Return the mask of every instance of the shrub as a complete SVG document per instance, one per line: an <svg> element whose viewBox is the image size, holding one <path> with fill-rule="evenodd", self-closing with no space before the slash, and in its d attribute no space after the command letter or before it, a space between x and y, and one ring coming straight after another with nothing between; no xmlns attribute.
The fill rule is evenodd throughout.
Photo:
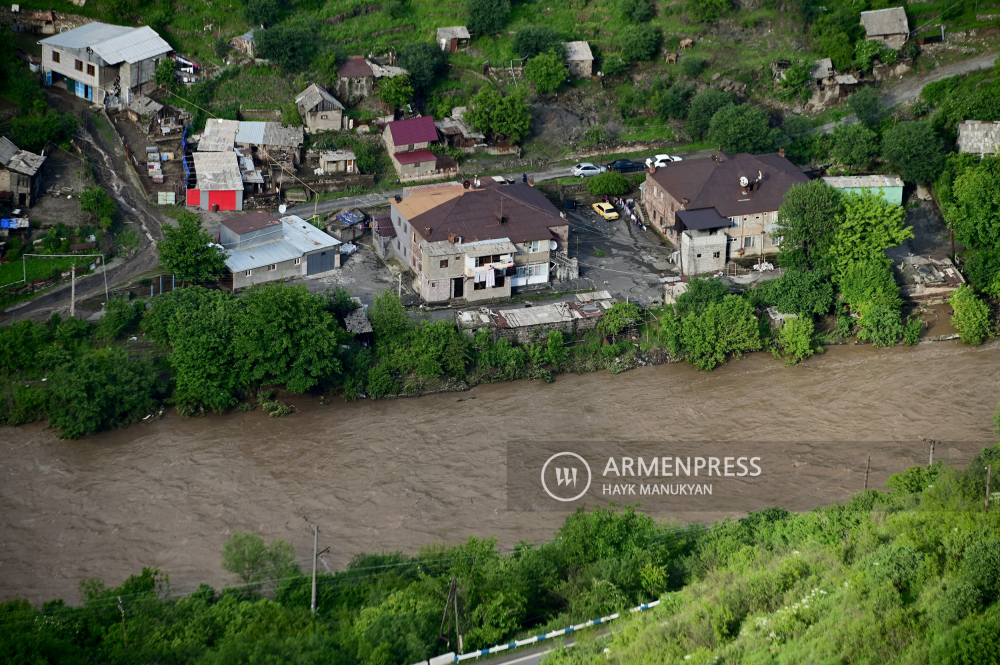
<svg viewBox="0 0 1000 665"><path fill-rule="evenodd" d="M862 124L867 127L873 127L879 124L883 111L883 107L877 92L874 88L866 87L857 91L848 98L848 107L855 115Z"/></svg>
<svg viewBox="0 0 1000 665"><path fill-rule="evenodd" d="M709 22L720 18L731 10L732 6L729 0L686 0L686 10L699 22Z"/></svg>
<svg viewBox="0 0 1000 665"><path fill-rule="evenodd" d="M1000 633L997 629L996 617L972 617L957 626L935 636L931 642L929 653L931 665L1000 665Z"/></svg>
<svg viewBox="0 0 1000 665"><path fill-rule="evenodd" d="M730 153L740 153L744 152L756 154L769 151L775 143L776 135L771 129L767 115L761 110L745 104L737 105L732 104L718 111L712 118L709 125L708 140L718 146L720 150Z"/></svg>
<svg viewBox="0 0 1000 665"><path fill-rule="evenodd" d="M594 145L607 142L612 139L612 135L604 125L593 125L586 130L581 137L580 141L582 145Z"/></svg>
<svg viewBox="0 0 1000 665"><path fill-rule="evenodd" d="M247 23L253 26L267 26L276 23L280 17L281 11L281 5L279 0L245 0L244 4L243 13L245 19Z"/></svg>
<svg viewBox="0 0 1000 665"><path fill-rule="evenodd" d="M898 308L902 306L902 301L899 295L899 289L893 277L891 269L887 261L861 261L850 265L842 275L838 284L841 295L845 302L857 312L866 302L878 300Z"/></svg>
<svg viewBox="0 0 1000 665"><path fill-rule="evenodd" d="M287 71L303 71L308 68L317 50L317 42L308 26L283 23L270 28L254 31L254 40L261 57L271 60Z"/></svg>
<svg viewBox="0 0 1000 665"><path fill-rule="evenodd" d="M677 315L683 318L692 313L701 315L710 305L721 303L725 296L729 295L729 288L723 281L716 279L694 278L689 281L687 290L677 297L675 307Z"/></svg>
<svg viewBox="0 0 1000 665"><path fill-rule="evenodd" d="M770 280L761 285L756 295L762 305L775 307L779 312L788 314L805 313L809 315L824 314L829 311L833 303L833 285L828 272L817 270L813 271L794 269L790 269L777 280Z"/></svg>
<svg viewBox="0 0 1000 665"><path fill-rule="evenodd" d="M603 59L602 66L603 73L609 76L616 76L622 73L628 69L629 63L625 61L621 55L617 54L610 54Z"/></svg>
<svg viewBox="0 0 1000 665"><path fill-rule="evenodd" d="M525 78L534 84L536 91L543 94L554 92L569 75L563 56L555 51L550 51L530 59L525 66L524 71Z"/></svg>
<svg viewBox="0 0 1000 665"><path fill-rule="evenodd" d="M605 312L598 323L597 328L602 334L611 337L617 336L630 327L635 325L641 320L641 311L635 303L628 302L626 303L618 302Z"/></svg>
<svg viewBox="0 0 1000 665"><path fill-rule="evenodd" d="M811 316L805 315L799 315L794 318L786 319L778 334L778 344L788 364L795 364L814 354L812 338L814 330L814 326Z"/></svg>
<svg viewBox="0 0 1000 665"><path fill-rule="evenodd" d="M857 124L855 125L841 125L834 131L831 149L831 155L836 161L845 166L854 169L863 169L878 155L880 146L877 134L863 125Z"/></svg>
<svg viewBox="0 0 1000 665"><path fill-rule="evenodd" d="M17 146L21 149L38 153L42 152L49 142L64 146L72 137L77 125L75 118L68 114L62 115L52 109L44 113L33 113L13 118L10 122L10 136Z"/></svg>
<svg viewBox="0 0 1000 665"><path fill-rule="evenodd" d="M465 0L466 24L470 32L478 36L483 35L492 35L498 33L503 29L511 10L510 0Z"/></svg>
<svg viewBox="0 0 1000 665"><path fill-rule="evenodd" d="M877 194L864 190L858 194L849 194L843 199L844 207L830 252L838 275L843 273L847 268L860 262L885 261L887 249L897 246L905 240L913 237L911 227L904 226L905 210L901 207L890 204Z"/></svg>
<svg viewBox="0 0 1000 665"><path fill-rule="evenodd" d="M411 100L414 93L414 89L410 83L409 76L398 76L381 80L378 87L378 93L379 97L389 108L394 110L406 106Z"/></svg>
<svg viewBox="0 0 1000 665"><path fill-rule="evenodd" d="M963 343L979 346L987 339L992 337L989 306L977 297L969 285L962 285L949 297L949 303L952 307L954 312L951 318L952 325L959 331Z"/></svg>
<svg viewBox="0 0 1000 665"><path fill-rule="evenodd" d="M964 268L970 282L975 289L992 297L1000 297L1000 248L993 248L987 247L977 251L965 261Z"/></svg>
<svg viewBox="0 0 1000 665"><path fill-rule="evenodd" d="M621 57L624 61L629 62L652 60L657 54L661 39L661 34L657 29L648 24L627 26L623 29L619 38L619 46Z"/></svg>
<svg viewBox="0 0 1000 665"><path fill-rule="evenodd" d="M610 170L588 179L586 186L588 193L597 196L622 196L632 190L633 186L633 182L630 178L615 171Z"/></svg>
<svg viewBox="0 0 1000 665"><path fill-rule="evenodd" d="M682 319L667 320L669 345L672 354L681 356L701 370L710 370L724 361L728 355L740 356L744 353L759 350L761 345L758 323L751 305L746 299L739 296L724 296L723 301L710 303L700 314L691 312Z"/></svg>
<svg viewBox="0 0 1000 665"><path fill-rule="evenodd" d="M712 117L721 109L732 103L732 97L725 92L712 88L707 88L693 97L688 107L686 119L686 127L691 138L702 139L708 131Z"/></svg>
<svg viewBox="0 0 1000 665"><path fill-rule="evenodd" d="M923 325L921 319L918 317L912 317L906 321L904 327L903 340L903 344L910 346L919 344L920 335Z"/></svg>
<svg viewBox="0 0 1000 665"><path fill-rule="evenodd" d="M689 78L696 78L704 71L707 66L707 61L702 58L695 56L687 56L680 59L680 70L683 75Z"/></svg>
<svg viewBox="0 0 1000 665"><path fill-rule="evenodd" d="M858 339L872 341L874 347L892 347L899 339L903 333L900 310L893 305L883 302L876 301L867 303L862 307L860 325L858 335Z"/></svg>
<svg viewBox="0 0 1000 665"><path fill-rule="evenodd" d="M514 49L521 58L532 58L540 54L551 51L562 52L562 40L557 31L548 26L531 25L524 28L516 33L513 43Z"/></svg>
<svg viewBox="0 0 1000 665"><path fill-rule="evenodd" d="M899 173L904 180L919 183L929 183L934 181L942 171L944 162L942 141L930 124L925 121L900 122L896 127L886 130L883 136L883 146L882 155L892 169Z"/></svg>
<svg viewBox="0 0 1000 665"><path fill-rule="evenodd" d="M693 89L685 85L678 84L671 87L659 96L656 102L656 108L659 116L662 120L675 119L682 119L686 117L688 111L689 99L693 93Z"/></svg>
<svg viewBox="0 0 1000 665"><path fill-rule="evenodd" d="M446 68L445 56L435 43L429 42L414 42L400 46L398 54L398 65L409 72L410 81L416 90L425 90L431 86L436 78Z"/></svg>
<svg viewBox="0 0 1000 665"><path fill-rule="evenodd" d="M644 23L650 20L654 15L653 8L648 0L618 0L618 10L621 16L627 21L638 24Z"/></svg>

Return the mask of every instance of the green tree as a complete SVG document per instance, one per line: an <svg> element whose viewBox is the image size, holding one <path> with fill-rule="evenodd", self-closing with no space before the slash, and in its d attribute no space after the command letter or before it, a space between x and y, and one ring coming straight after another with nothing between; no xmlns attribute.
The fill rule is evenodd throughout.
<svg viewBox="0 0 1000 665"><path fill-rule="evenodd" d="M97 431L127 426L156 411L158 407L157 371L148 361L130 361L123 348L109 347L87 354L61 367L52 375L47 409L49 425L62 430L59 437L73 439Z"/></svg>
<svg viewBox="0 0 1000 665"><path fill-rule="evenodd" d="M880 301L871 301L862 305L860 313L861 318L857 337L862 340L872 341L874 347L892 347L904 333L904 329L899 308Z"/></svg>
<svg viewBox="0 0 1000 665"><path fill-rule="evenodd" d="M942 171L944 160L941 140L929 122L912 122L903 122L884 132L882 156L897 173L906 181L921 183L929 183L934 181Z"/></svg>
<svg viewBox="0 0 1000 665"><path fill-rule="evenodd" d="M977 346L993 336L990 318L990 310L988 304L977 297L969 285L963 284L949 297L949 303L953 309L951 323L959 332L963 342L972 345Z"/></svg>
<svg viewBox="0 0 1000 665"><path fill-rule="evenodd" d="M528 60L524 68L524 74L526 79L534 84L536 91L542 94L554 92L569 76L569 72L564 62L563 56L555 51L549 51Z"/></svg>
<svg viewBox="0 0 1000 665"><path fill-rule="evenodd" d="M498 34L504 27L511 10L510 0L465 0L466 25L471 33L477 36Z"/></svg>
<svg viewBox="0 0 1000 665"><path fill-rule="evenodd" d="M726 153L748 153L755 154L767 152L773 148L777 133L770 128L769 119L763 111L745 104L727 106L718 111L711 119L707 136L708 140Z"/></svg>
<svg viewBox="0 0 1000 665"><path fill-rule="evenodd" d="M399 48L398 55L398 65L409 72L410 81L414 88L419 91L427 90L446 66L444 53L433 42L414 42L406 44Z"/></svg>
<svg viewBox="0 0 1000 665"><path fill-rule="evenodd" d="M622 31L618 41L621 58L628 63L651 60L655 58L658 52L661 41L661 34L659 30L648 24L626 26Z"/></svg>
<svg viewBox="0 0 1000 665"><path fill-rule="evenodd" d="M723 108L732 103L732 98L728 93L712 88L707 88L693 97L687 110L686 123L687 132L694 139L703 139L709 130L711 120L714 115Z"/></svg>
<svg viewBox="0 0 1000 665"><path fill-rule="evenodd" d="M303 71L308 69L317 51L317 43L311 31L306 25L282 23L266 29L259 29L254 32L254 40L258 51L261 57L272 61L287 71Z"/></svg>
<svg viewBox="0 0 1000 665"><path fill-rule="evenodd" d="M813 340L814 326L811 316L801 315L794 318L786 319L778 334L778 345L788 364L796 364L814 354Z"/></svg>
<svg viewBox="0 0 1000 665"><path fill-rule="evenodd" d="M116 205L113 199L111 199L103 189L97 186L85 188L79 197L79 202L81 210L90 213L97 221L100 227L105 230L110 229L114 222L113 216L116 210Z"/></svg>
<svg viewBox="0 0 1000 665"><path fill-rule="evenodd" d="M865 87L853 93L848 99L848 107L853 114L857 117L859 122L866 127L875 127L880 123L884 109L882 103L876 90L870 87Z"/></svg>
<svg viewBox="0 0 1000 665"><path fill-rule="evenodd" d="M485 85L469 100L469 107L464 117L473 129L495 137L503 137L514 144L529 132L531 119L530 107L525 100L525 93L521 91L514 92L503 98L493 85Z"/></svg>
<svg viewBox="0 0 1000 665"><path fill-rule="evenodd" d="M686 291L677 297L675 307L677 315L683 318L692 313L701 315L710 305L721 303L725 296L729 295L729 287L723 282L717 279L699 278L692 278L688 283L688 287Z"/></svg>
<svg viewBox="0 0 1000 665"><path fill-rule="evenodd" d="M461 378L465 377L466 365L469 358L468 338L458 330L452 321L424 322L416 331L413 342L413 349L417 372L422 379L437 379L443 376Z"/></svg>
<svg viewBox="0 0 1000 665"><path fill-rule="evenodd" d="M154 79L157 85L162 86L170 86L174 84L175 80L175 61L168 57L161 60L157 65L154 74Z"/></svg>
<svg viewBox="0 0 1000 665"><path fill-rule="evenodd" d="M680 60L680 69L682 74L687 77L694 79L701 75L706 68L708 64L705 59L695 56L686 56Z"/></svg>
<svg viewBox="0 0 1000 665"><path fill-rule="evenodd" d="M196 214L184 210L178 217L177 227L163 226L164 240L157 245L161 263L166 270L185 281L202 282L215 280L226 272L224 252L214 243L214 239L202 228L201 218Z"/></svg>
<svg viewBox="0 0 1000 665"><path fill-rule="evenodd" d="M836 70L843 71L850 69L853 64L854 56L854 50L849 36L846 32L837 31L837 32L826 35L819 40L818 51L830 57Z"/></svg>
<svg viewBox="0 0 1000 665"><path fill-rule="evenodd" d="M379 97L389 108L394 110L406 106L413 98L414 90L411 84L408 76L398 76L381 80L378 87L378 91Z"/></svg>
<svg viewBox="0 0 1000 665"><path fill-rule="evenodd" d="M135 0L105 0L105 7L108 12L117 19L121 21L129 21L134 20L135 16L139 8L139 3Z"/></svg>
<svg viewBox="0 0 1000 665"><path fill-rule="evenodd" d="M712 303L700 314L690 313L681 322L681 334L683 354L686 359L701 370L710 370L724 362L727 356L732 355L738 357L744 353L759 350L761 345L758 324L753 308L747 300L739 296L731 295L724 297L721 303Z"/></svg>
<svg viewBox="0 0 1000 665"><path fill-rule="evenodd" d="M632 190L634 183L630 178L614 171L610 170L588 179L586 187L588 192L593 195L601 197L606 196L622 196Z"/></svg>
<svg viewBox="0 0 1000 665"><path fill-rule="evenodd" d="M212 52L218 59L222 60L229 54L229 43L223 38L222 37L215 39L212 43Z"/></svg>
<svg viewBox="0 0 1000 665"><path fill-rule="evenodd" d="M977 164L966 169L954 179L949 202L942 201L947 217L952 220L956 238L962 243L988 253L1000 250L1000 158L988 157Z"/></svg>
<svg viewBox="0 0 1000 665"><path fill-rule="evenodd" d="M248 24L259 27L270 26L276 24L280 18L282 9L280 0L244 0L243 14L244 18Z"/></svg>
<svg viewBox="0 0 1000 665"><path fill-rule="evenodd" d="M861 311L866 303L879 302L898 310L902 305L898 286L895 282L889 262L883 257L882 259L861 261L851 264L841 276L838 285L842 299L855 311Z"/></svg>
<svg viewBox="0 0 1000 665"><path fill-rule="evenodd" d="M254 532L234 531L223 546L221 568L239 577L243 584L252 590L259 588L262 584L282 579L298 573L297 552L291 544L281 539L276 539L268 546L260 535Z"/></svg>
<svg viewBox="0 0 1000 665"><path fill-rule="evenodd" d="M840 164L851 169L865 169L878 154L880 149L878 135L863 125L856 125L840 125L834 130L831 151L831 156Z"/></svg>
<svg viewBox="0 0 1000 665"><path fill-rule="evenodd" d="M675 119L684 119L687 115L691 96L694 92L692 88L686 85L677 84L672 86L660 95L655 102L655 107L659 116L662 120Z"/></svg>
<svg viewBox="0 0 1000 665"><path fill-rule="evenodd" d="M844 197L844 205L831 251L837 273L842 276L849 266L858 262L875 261L886 261L885 250L897 246L905 240L913 237L912 228L904 225L905 209L888 203L879 195L866 190L856 194L850 194Z"/></svg>
<svg viewBox="0 0 1000 665"><path fill-rule="evenodd" d="M829 311L833 303L833 286L829 273L823 270L802 270L790 267L779 279L767 281L759 287L757 295L763 305L775 307L779 313L792 314L804 313L810 315L822 315Z"/></svg>
<svg viewBox="0 0 1000 665"><path fill-rule="evenodd" d="M514 49L521 58L529 59L551 50L561 54L563 49L562 40L558 32L549 26L541 25L529 25L516 32L513 43Z"/></svg>
<svg viewBox="0 0 1000 665"><path fill-rule="evenodd" d="M617 336L627 329L637 324L641 319L641 311L635 303L627 302L628 303L617 302L609 309L603 315L597 325L597 329L603 334L610 337Z"/></svg>
<svg viewBox="0 0 1000 665"><path fill-rule="evenodd" d="M971 285L979 292L995 298L1000 298L1000 245L995 248L987 249L979 249L966 259L964 269Z"/></svg>
<svg viewBox="0 0 1000 665"><path fill-rule="evenodd" d="M627 21L638 24L645 23L654 17L654 12L653 8L648 0L618 0L617 7L620 15Z"/></svg>
<svg viewBox="0 0 1000 665"><path fill-rule="evenodd" d="M77 125L75 118L70 115L64 115L52 110L42 113L32 113L13 118L10 122L10 137L19 148L33 152L40 153L50 142L59 145L66 144L72 137Z"/></svg>
<svg viewBox="0 0 1000 665"><path fill-rule="evenodd" d="M730 0L686 0L685 6L688 13L698 22L710 22L722 17L730 11L732 7Z"/></svg>
<svg viewBox="0 0 1000 665"><path fill-rule="evenodd" d="M813 83L811 72L813 65L812 61L796 60L792 66L784 72L784 77L781 82L782 90L781 97L786 101L791 101L797 98L807 100L810 95L809 85Z"/></svg>
<svg viewBox="0 0 1000 665"><path fill-rule="evenodd" d="M774 235L780 237L779 261L782 266L793 268L818 268L822 266L832 266L830 251L837 233L843 211L843 198L838 190L828 186L821 180L816 179L805 183L793 185L786 193L778 212L777 227Z"/></svg>
<svg viewBox="0 0 1000 665"><path fill-rule="evenodd" d="M626 71L630 64L619 54L612 53L604 57L601 66L603 73L609 76L616 76Z"/></svg>

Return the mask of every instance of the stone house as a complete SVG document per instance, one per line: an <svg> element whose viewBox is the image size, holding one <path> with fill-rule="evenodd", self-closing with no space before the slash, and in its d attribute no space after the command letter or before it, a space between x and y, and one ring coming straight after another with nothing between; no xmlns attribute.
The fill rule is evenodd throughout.
<svg viewBox="0 0 1000 665"><path fill-rule="evenodd" d="M323 87L313 83L296 97L295 101L302 119L308 131L312 132L323 131L339 131L344 128L343 115L345 107Z"/></svg>
<svg viewBox="0 0 1000 665"><path fill-rule="evenodd" d="M566 64L571 76L575 78L590 78L592 75L592 70L594 57L587 41L574 41L563 43Z"/></svg>
<svg viewBox="0 0 1000 665"><path fill-rule="evenodd" d="M889 48L896 50L901 49L907 41L909 36L908 22L904 7L896 7L892 8L870 11L864 11L860 13L861 23L864 27L866 32L866 39L880 41Z"/></svg>
<svg viewBox="0 0 1000 665"><path fill-rule="evenodd" d="M57 34L40 41L42 48L42 70L45 74L45 84L51 85L61 81L69 92L86 100L113 107L130 102L133 95L151 90L155 86L154 75L156 67L161 60L167 57L171 48L150 26L132 27L92 22L75 29Z"/></svg>
<svg viewBox="0 0 1000 665"><path fill-rule="evenodd" d="M375 76L371 67L363 56L352 56L347 58L345 62L338 67L338 78L334 94L341 99L352 101L367 97L373 93Z"/></svg>
<svg viewBox="0 0 1000 665"><path fill-rule="evenodd" d="M447 53L455 53L459 50L467 48L471 37L468 29L464 26L456 26L452 27L437 28L437 42L441 50Z"/></svg>
<svg viewBox="0 0 1000 665"><path fill-rule="evenodd" d="M320 154L320 165L325 175L344 174L353 174L358 172L355 154L349 150L337 150L333 151L325 151Z"/></svg>
<svg viewBox="0 0 1000 665"><path fill-rule="evenodd" d="M9 194L11 203L14 207L23 208L31 207L40 194L42 177L39 173L46 157L20 149L12 142L5 137L0 137L0 197L5 198Z"/></svg>
<svg viewBox="0 0 1000 665"><path fill-rule="evenodd" d="M549 284L550 265L557 255L567 256L569 224L541 192L526 184L501 185L490 179L466 187L459 183L408 190L408 196L401 196L391 203L390 219L395 236L378 234L388 238L391 252L415 274L414 287L425 302L464 301L470 303L509 299L513 288L525 288Z"/></svg>
<svg viewBox="0 0 1000 665"><path fill-rule="evenodd" d="M780 206L788 189L795 184L807 182L808 178L781 153L754 155L743 153L731 156L718 150L711 157L675 163L651 170L641 190L647 217L657 230L678 249L682 272L692 275L721 269L727 260L737 257L777 254L780 239L772 235Z"/></svg>
<svg viewBox="0 0 1000 665"><path fill-rule="evenodd" d="M256 59L256 51L254 39L254 29L230 40L229 43L234 49L246 55L252 59Z"/></svg>
<svg viewBox="0 0 1000 665"><path fill-rule="evenodd" d="M282 279L292 279L324 273L339 267L338 241L294 214L279 219L264 213L252 213L225 220L220 225L220 243L226 252L226 265L233 278L233 290Z"/></svg>
<svg viewBox="0 0 1000 665"><path fill-rule="evenodd" d="M957 147L959 152L977 154L981 156L996 155L1000 150L1000 122L994 121L964 120L958 126Z"/></svg>

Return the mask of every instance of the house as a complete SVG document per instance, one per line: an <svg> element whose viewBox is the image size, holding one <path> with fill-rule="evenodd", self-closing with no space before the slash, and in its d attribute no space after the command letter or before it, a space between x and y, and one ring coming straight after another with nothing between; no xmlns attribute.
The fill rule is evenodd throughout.
<svg viewBox="0 0 1000 665"><path fill-rule="evenodd" d="M467 48L470 38L470 34L468 30L465 26L456 26L454 27L445 27L437 29L437 42L442 51L449 53L455 53L459 50Z"/></svg>
<svg viewBox="0 0 1000 665"><path fill-rule="evenodd" d="M164 106L160 103L144 95L136 95L128 103L125 107L127 117L148 132L151 128L154 121L159 123L163 116Z"/></svg>
<svg viewBox="0 0 1000 665"><path fill-rule="evenodd" d="M961 273L947 255L939 253L922 256L914 255L905 257L896 263L895 267L902 284L900 288L901 293L909 299L919 301L925 304L937 304L946 302L950 295L966 282Z"/></svg>
<svg viewBox="0 0 1000 665"><path fill-rule="evenodd" d="M594 57L587 41L574 41L563 43L566 64L571 76L577 78L591 78Z"/></svg>
<svg viewBox="0 0 1000 665"><path fill-rule="evenodd" d="M860 12L861 22L866 32L866 39L880 41L888 47L895 50L901 49L907 41L909 36L908 22L904 7L896 7L887 9Z"/></svg>
<svg viewBox="0 0 1000 665"><path fill-rule="evenodd" d="M966 120L958 124L957 148L959 152L977 154L981 156L996 155L1000 150L1000 122L992 121Z"/></svg>
<svg viewBox="0 0 1000 665"><path fill-rule="evenodd" d="M195 151L185 161L187 176L186 205L207 210L243 210L244 181L237 153L231 148L227 151L209 152Z"/></svg>
<svg viewBox="0 0 1000 665"><path fill-rule="evenodd" d="M242 35L234 38L229 41L230 46L252 59L256 59L256 52L254 38L254 30L250 30Z"/></svg>
<svg viewBox="0 0 1000 665"><path fill-rule="evenodd" d="M438 143L439 137L433 118L429 116L422 116L388 123L383 133L383 141L398 175L401 181L437 178L457 171L457 165L451 157L435 155L429 148Z"/></svg>
<svg viewBox="0 0 1000 665"><path fill-rule="evenodd" d="M397 236L395 228L392 223L391 214L387 213L382 213L375 216L373 220L373 228L372 241L373 247L378 255L384 259L390 257L394 250L393 245Z"/></svg>
<svg viewBox="0 0 1000 665"><path fill-rule="evenodd" d="M367 97L373 93L375 76L371 67L363 56L352 56L347 58L345 62L339 66L337 72L338 78L334 94L339 98L351 101Z"/></svg>
<svg viewBox="0 0 1000 665"><path fill-rule="evenodd" d="M567 253L569 225L543 193L526 184L501 185L490 179L466 185L458 183L412 188L391 202L390 219L396 235L390 242L391 252L415 274L414 287L425 302L445 302L461 299L469 303L502 300L510 297L512 288L547 285L550 279L550 265L557 256L565 257Z"/></svg>
<svg viewBox="0 0 1000 665"><path fill-rule="evenodd" d="M476 146L486 146L486 137L483 133L475 131L464 122L464 117L467 107L454 107L450 116L434 122L435 127L448 145L457 149L461 149L465 152L473 153Z"/></svg>
<svg viewBox="0 0 1000 665"><path fill-rule="evenodd" d="M327 234L343 242L354 241L365 234L367 216L358 209L354 208L341 211L329 218L325 227Z"/></svg>
<svg viewBox="0 0 1000 665"><path fill-rule="evenodd" d="M824 58L815 61L811 70L811 78L818 83L824 80L835 76L836 72L831 59L829 58Z"/></svg>
<svg viewBox="0 0 1000 665"><path fill-rule="evenodd" d="M233 275L233 290L280 279L291 279L325 273L339 266L339 241L295 215L284 216L280 220L263 213L251 213L221 222L221 243L227 254L226 263L228 271Z"/></svg>
<svg viewBox="0 0 1000 665"><path fill-rule="evenodd" d="M250 148L255 157L263 161L276 163L290 171L297 170L301 162L304 139L303 127L287 127L278 122L239 121L234 141L235 147Z"/></svg>
<svg viewBox="0 0 1000 665"><path fill-rule="evenodd" d="M313 83L295 98L295 102L307 130L311 132L322 131L339 131L345 128L343 121L343 114L345 107L323 87Z"/></svg>
<svg viewBox="0 0 1000 665"><path fill-rule="evenodd" d="M902 206L903 188L904 182L898 175L863 175L855 176L822 177L822 180L829 186L839 190L847 195L866 191L880 195L889 203L896 206Z"/></svg>
<svg viewBox="0 0 1000 665"><path fill-rule="evenodd" d="M45 73L45 81L48 86L62 81L70 93L93 102L113 107L119 105L121 100L128 104L134 94L145 92L155 86L154 75L157 64L170 53L171 47L150 26L130 27L93 22L42 40L42 69Z"/></svg>
<svg viewBox="0 0 1000 665"><path fill-rule="evenodd" d="M56 17L54 11L49 10L45 11L37 11L27 14L25 25L31 33L38 34L51 35L56 33Z"/></svg>
<svg viewBox="0 0 1000 665"><path fill-rule="evenodd" d="M558 331L566 335L574 335L594 329L604 313L614 305L615 301L607 291L577 294L573 301L534 306L529 308L481 308L456 312L456 323L459 329L472 334L477 330L484 328L490 330L494 339L505 338L525 345L547 337L549 332Z"/></svg>
<svg viewBox="0 0 1000 665"><path fill-rule="evenodd" d="M806 182L808 178L780 152L755 156L745 153L730 155L717 150L710 158L688 160L651 169L641 190L647 218L665 238L679 248L678 258L683 274L696 274L720 270L731 257L777 254L779 240L772 236L778 210L786 193L793 185Z"/></svg>
<svg viewBox="0 0 1000 665"><path fill-rule="evenodd" d="M325 151L320 154L320 165L325 175L346 174L353 174L358 172L355 154L349 150L337 150L333 151Z"/></svg>
<svg viewBox="0 0 1000 665"><path fill-rule="evenodd" d="M20 149L12 142L5 137L0 137L0 196L5 197L9 195L14 206L21 208L31 207L40 194L42 176L38 173L47 157L39 155Z"/></svg>

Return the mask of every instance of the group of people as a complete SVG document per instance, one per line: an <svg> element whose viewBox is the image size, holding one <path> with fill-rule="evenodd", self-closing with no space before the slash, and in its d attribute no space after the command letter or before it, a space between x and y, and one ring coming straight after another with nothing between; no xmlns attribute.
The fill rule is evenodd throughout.
<svg viewBox="0 0 1000 665"><path fill-rule="evenodd" d="M641 219L636 211L636 203L633 198L623 199L619 197L610 197L605 194L605 203L610 203L617 208L620 208L625 216L629 218L634 224L645 232L648 228L642 223Z"/></svg>

